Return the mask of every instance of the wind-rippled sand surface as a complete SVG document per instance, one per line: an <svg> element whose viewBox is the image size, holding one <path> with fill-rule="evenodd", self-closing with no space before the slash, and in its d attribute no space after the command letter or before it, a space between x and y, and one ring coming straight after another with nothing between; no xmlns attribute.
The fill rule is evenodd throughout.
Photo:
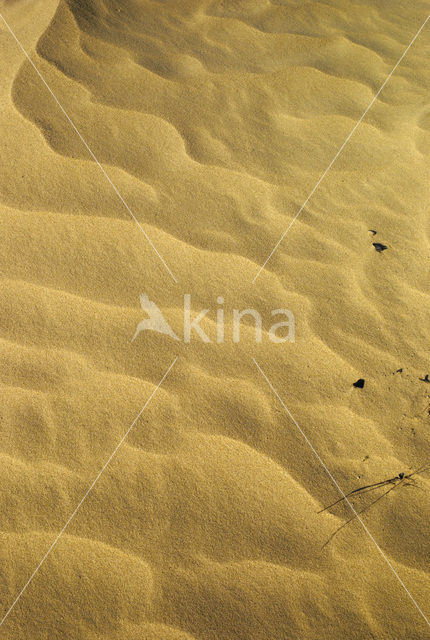
<svg viewBox="0 0 430 640"><path fill-rule="evenodd" d="M260 276L252 282L265 260L427 16L429 2L373 1L216 0L18 0L2 3L2 13L175 276L175 283L4 25L0 33L1 112L0 455L1 532L0 617L5 614L175 357L178 361L0 629L0 637L10 640L280 640L428 638L429 626L359 523L350 523L321 551L328 538L352 513L342 505L320 515L316 512L339 497L335 486L251 360L256 359L345 492L416 468L430 460L430 386L421 380L429 370L429 264L430 22L423 30ZM430 475L422 474L417 488L399 487L362 516L364 522L424 614L430 616ZM182 336L183 293L191 293L193 310L212 309L202 325L213 342L205 344L195 335L189 345L149 331L130 341L143 314L138 301L142 292L155 302ZM271 309L290 308L296 319L296 343L270 343ZM232 341L232 308L257 308L263 315L263 342L255 344L252 323L243 325L240 344ZM225 297L226 340L216 344L216 297ZM366 379L364 390L351 387L359 377ZM371 243L381 242L389 248L378 254ZM353 501L358 510L367 504L363 498Z"/></svg>

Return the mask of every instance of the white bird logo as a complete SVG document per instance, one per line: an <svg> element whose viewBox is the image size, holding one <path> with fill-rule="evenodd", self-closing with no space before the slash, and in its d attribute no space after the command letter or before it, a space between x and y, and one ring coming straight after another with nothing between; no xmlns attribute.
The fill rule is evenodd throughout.
<svg viewBox="0 0 430 640"><path fill-rule="evenodd" d="M136 332L131 340L132 343L141 332L145 330L154 331L163 334L168 335L174 339L179 341L179 337L175 333L164 317L161 311L154 302L151 301L145 293L140 296L140 303L143 310L148 314L149 318L141 321L137 326Z"/></svg>

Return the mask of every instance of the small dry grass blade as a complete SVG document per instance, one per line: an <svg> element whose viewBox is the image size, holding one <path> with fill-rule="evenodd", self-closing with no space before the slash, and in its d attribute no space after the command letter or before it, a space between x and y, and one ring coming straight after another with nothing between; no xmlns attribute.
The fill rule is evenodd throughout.
<svg viewBox="0 0 430 640"><path fill-rule="evenodd" d="M411 478L416 475L421 474L425 472L430 470L430 466L427 461L423 466L419 468L415 471L407 476L409 478Z"/></svg>
<svg viewBox="0 0 430 640"><path fill-rule="evenodd" d="M398 478L395 477L376 483L370 485L366 485L353 490L348 493L337 500L331 504L325 507L316 513L322 513L328 510L351 496L353 496L361 493L365 493L369 491L372 491L392 483Z"/></svg>
<svg viewBox="0 0 430 640"><path fill-rule="evenodd" d="M400 480L392 486L385 492L375 500L368 505L363 509L357 512L355 512L353 516L334 531L322 547L321 550L325 548L328 545L338 532L344 528L361 514L366 512L369 509L392 491L403 483L405 479Z"/></svg>
<svg viewBox="0 0 430 640"><path fill-rule="evenodd" d="M383 481L360 487L351 491L316 513L323 513L351 496L357 495L378 489L389 484L397 484L399 480L408 479L412 479L416 475L421 474L429 470L430 470L430 466L427 461L426 463L410 474L407 475L403 473Z"/></svg>

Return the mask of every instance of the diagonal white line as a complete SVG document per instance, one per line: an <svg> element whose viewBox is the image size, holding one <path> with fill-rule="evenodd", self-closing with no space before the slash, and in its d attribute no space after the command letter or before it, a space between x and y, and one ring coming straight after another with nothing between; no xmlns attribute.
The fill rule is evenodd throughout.
<svg viewBox="0 0 430 640"><path fill-rule="evenodd" d="M0 12L0 17L23 53L51 95L90 155L101 171L132 218L136 223L150 245L176 284L177 282L176 278L167 264L138 220L102 165L99 161L66 111L34 63L3 15Z"/></svg>
<svg viewBox="0 0 430 640"><path fill-rule="evenodd" d="M333 483L356 517L367 534L374 544L378 551L393 573L429 627L430 627L430 622L408 589L390 561L376 541L364 522L357 512L328 468L304 432L295 419L275 388L274 387L261 367L252 356L253 362L269 386L278 399L284 409L322 466Z"/></svg>
<svg viewBox="0 0 430 640"><path fill-rule="evenodd" d="M172 362L155 388L123 436L114 450L98 473L93 481L59 533L51 545L48 549L20 592L0 622L1 627L36 575L45 561L48 557L67 528L94 487L127 437L142 414L164 381L177 360L177 356Z"/></svg>
<svg viewBox="0 0 430 640"><path fill-rule="evenodd" d="M347 144L362 121L371 108L410 48L418 37L421 32L430 18L429 14L393 68L355 125L333 158L328 166L319 179L293 219L276 244L252 281L253 285L293 225L296 221L307 204Z"/></svg>

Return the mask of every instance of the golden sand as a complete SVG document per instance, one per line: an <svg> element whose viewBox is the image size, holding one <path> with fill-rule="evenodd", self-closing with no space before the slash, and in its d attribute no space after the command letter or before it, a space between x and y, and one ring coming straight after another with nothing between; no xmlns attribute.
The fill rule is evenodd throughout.
<svg viewBox="0 0 430 640"><path fill-rule="evenodd" d="M321 549L332 533L352 515L347 505L316 513L340 496L310 442L344 492L415 469L430 459L429 422L429 265L430 23L425 26L261 273L260 268L427 17L429 2L392 0L306 2L297 0L11 0L1 5L1 13L102 167L98 165L2 21L0 25L1 121L0 451L1 523L0 546L0 638L11 640L282 640L430 638L430 535L430 474L417 476L418 489L400 486L362 515L368 534L356 519ZM149 330L130 341L144 315L138 301L142 292L157 305L181 338L184 293L191 294L193 312L210 307L202 326L212 341L205 344L195 333L190 344ZM296 342L270 342L271 309L290 308L296 321ZM232 340L232 309L259 309L263 319L263 342L255 343L252 320L243 323L239 343ZM224 297L225 341L216 343L218 296ZM379 494L369 493L352 501L359 511ZM285 404L285 409L255 364L254 358ZM123 437L149 398L149 402L123 443ZM157 385L176 356L176 362L158 390ZM366 381L363 389L351 386L360 377ZM378 254L375 241L389 247ZM169 274L147 237L168 265Z"/></svg>

